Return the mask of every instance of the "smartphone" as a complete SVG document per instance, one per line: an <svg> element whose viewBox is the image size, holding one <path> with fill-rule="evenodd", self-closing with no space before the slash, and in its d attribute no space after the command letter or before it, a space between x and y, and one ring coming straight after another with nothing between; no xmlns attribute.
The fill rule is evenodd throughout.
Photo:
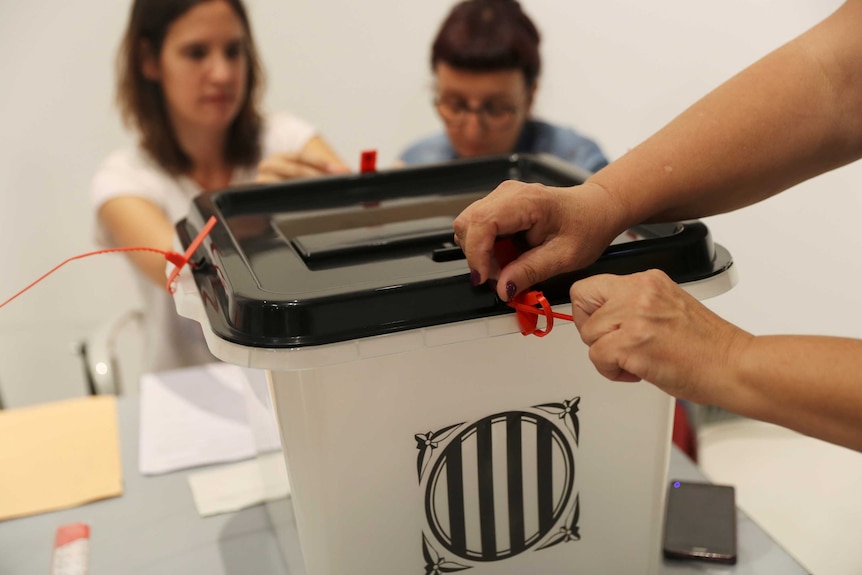
<svg viewBox="0 0 862 575"><path fill-rule="evenodd" d="M668 488L663 546L664 556L670 558L697 559L727 564L735 564L737 559L737 545L735 491L733 486L675 480L670 483Z"/></svg>

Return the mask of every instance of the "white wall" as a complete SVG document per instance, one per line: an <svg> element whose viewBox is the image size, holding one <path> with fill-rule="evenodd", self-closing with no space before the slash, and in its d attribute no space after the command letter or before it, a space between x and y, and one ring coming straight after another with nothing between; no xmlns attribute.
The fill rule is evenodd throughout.
<svg viewBox="0 0 862 575"><path fill-rule="evenodd" d="M127 141L111 104L113 56L130 3L83 0L72 3L35 1L0 3L0 278L1 301L66 257L94 248L90 235L93 221L87 198L89 180L101 157ZM623 1L527 0L523 2L544 34L545 69L537 109L538 115L573 125L597 138L611 158L621 155L718 83L827 15L840 3L836 0ZM381 166L390 163L410 139L438 128L430 104L430 76L427 63L430 40L451 2L247 0L269 75L268 106L289 109L312 121L354 167L362 149L378 149ZM707 220L717 240L731 250L739 267L741 283L731 292L709 303L718 312L756 333L805 332L861 336L862 309L857 294L862 276L857 256L862 245L855 225L862 216L861 165L854 165L802 185L759 206ZM74 262L0 312L0 390L9 405L83 393L83 385L68 346L95 323L137 301L119 255Z"/></svg>

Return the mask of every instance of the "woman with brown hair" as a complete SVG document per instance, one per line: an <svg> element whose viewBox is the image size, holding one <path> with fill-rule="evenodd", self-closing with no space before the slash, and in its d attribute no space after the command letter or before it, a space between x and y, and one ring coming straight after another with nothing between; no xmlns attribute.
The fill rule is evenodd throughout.
<svg viewBox="0 0 862 575"><path fill-rule="evenodd" d="M596 143L573 130L536 119L531 116L541 65L539 49L540 33L516 0L466 0L455 5L441 26L432 46L431 67L435 77L435 107L445 127L445 132L416 142L402 154L400 160L408 165L515 152L552 154L591 172L598 171L608 162Z"/></svg>
<svg viewBox="0 0 862 575"><path fill-rule="evenodd" d="M310 124L290 114L263 115L259 109L262 73L247 14L241 0L135 0L117 61L118 71L117 100L124 122L139 134L138 146L113 153L102 164L93 180L92 197L97 214L101 239L112 246L146 246L167 250L173 247L174 223L185 216L190 200L198 194L212 192L232 185L320 175L348 170L344 164ZM212 361L198 325L178 316L165 289L165 261L160 255L143 252L130 252L130 259L139 276L145 306L149 348L144 361L145 370L160 370Z"/></svg>

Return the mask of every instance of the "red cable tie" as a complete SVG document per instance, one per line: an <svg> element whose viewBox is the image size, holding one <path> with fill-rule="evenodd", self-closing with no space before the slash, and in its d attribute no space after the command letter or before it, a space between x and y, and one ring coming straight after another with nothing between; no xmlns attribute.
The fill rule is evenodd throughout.
<svg viewBox="0 0 862 575"><path fill-rule="evenodd" d="M553 311L548 301L540 291L535 290L521 293L506 304L516 310L516 315L522 335L535 335L540 338L549 334L553 328L555 318L573 321L573 316ZM539 315L544 315L546 319L546 325L544 331L537 328ZM541 309L535 308L537 304Z"/></svg>
<svg viewBox="0 0 862 575"><path fill-rule="evenodd" d="M188 262L183 255L176 252L171 251L164 254L166 260L176 266L181 266Z"/></svg>
<svg viewBox="0 0 862 575"><path fill-rule="evenodd" d="M180 254L175 253L148 247L125 247L121 248L113 248L93 251L78 255L68 258L44 274L1 304L0 308L3 307L59 269L70 262L92 256L110 253L136 251L147 251L159 254L170 260L171 257L183 258Z"/></svg>
<svg viewBox="0 0 862 575"><path fill-rule="evenodd" d="M170 260L176 266L171 272L167 280L166 287L169 293L173 294L175 290L174 283L181 270L189 261L208 234L209 234L217 222L216 216L211 216L205 225L191 243L185 252L178 261Z"/></svg>
<svg viewBox="0 0 862 575"><path fill-rule="evenodd" d="M543 310L521 303L513 301L506 304L519 311L533 315L545 315ZM550 315L554 318L561 319L567 321L574 321L572 315L559 312L554 312L552 309Z"/></svg>
<svg viewBox="0 0 862 575"><path fill-rule="evenodd" d="M500 268L501 269L517 258L520 254L511 237L503 237L496 240L493 246L494 256L497 261Z"/></svg>
<svg viewBox="0 0 862 575"><path fill-rule="evenodd" d="M360 164L360 173L372 173L376 172L376 167L377 151L374 150L361 151Z"/></svg>
<svg viewBox="0 0 862 575"><path fill-rule="evenodd" d="M18 292L0 304L0 308L5 306L68 263L91 256L103 254L136 251L145 251L160 254L168 261L178 267L171 273L168 290L170 291L170 283L176 276L181 268L187 263L193 267L198 267L189 260L205 237L216 223L216 219L213 215L192 243L184 255L176 252L162 250L155 248L138 246L103 249L89 252L70 257L63 261Z"/></svg>
<svg viewBox="0 0 862 575"><path fill-rule="evenodd" d="M515 310L522 335L535 335L540 338L549 334L553 328L553 318L573 321L573 316L552 311L549 303L540 291L534 290L521 293L506 303ZM501 269L517 258L521 253L511 236L497 238L493 247L494 255ZM544 315L546 319L546 326L544 330L537 329L539 315ZM540 310L535 306L541 306Z"/></svg>

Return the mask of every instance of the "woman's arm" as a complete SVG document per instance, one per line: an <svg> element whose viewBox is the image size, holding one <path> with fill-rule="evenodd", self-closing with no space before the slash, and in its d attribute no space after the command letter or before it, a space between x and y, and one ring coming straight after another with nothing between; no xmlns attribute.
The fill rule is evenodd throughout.
<svg viewBox="0 0 862 575"><path fill-rule="evenodd" d="M843 338L807 336L753 336L715 315L661 272L653 271L627 276L598 275L575 283L570 290L574 318L583 341L590 346L590 358L600 373L612 380L633 382L642 379L677 397L703 404L719 406L742 415L778 424L862 452L862 341Z"/></svg>
<svg viewBox="0 0 862 575"><path fill-rule="evenodd" d="M350 170L321 136L313 136L300 152L289 152L275 153L261 162L258 168L258 176L256 180L259 183L270 183L300 177L314 177L329 174L344 173Z"/></svg>
<svg viewBox="0 0 862 575"><path fill-rule="evenodd" d="M809 178L862 157L862 0L849 0L817 26L742 71L689 108L667 126L591 179L619 200L625 211L620 229L648 220L675 220L712 215L755 203Z"/></svg>
<svg viewBox="0 0 862 575"><path fill-rule="evenodd" d="M348 167L324 139L320 136L314 136L306 145L303 149L302 153L326 163L329 172L336 173L340 173L349 171Z"/></svg>
<svg viewBox="0 0 862 575"><path fill-rule="evenodd" d="M98 210L97 217L116 247L144 246L167 251L173 249L174 228L162 210L150 201L140 197L124 196L107 200ZM161 287L166 285L166 261L162 255L150 252L135 251L126 253L135 267L148 278Z"/></svg>
<svg viewBox="0 0 862 575"><path fill-rule="evenodd" d="M759 336L752 339L739 356L731 382L737 391L728 393L720 399L720 405L731 411L750 417L778 424L812 436L862 452L862 341L845 338L809 336Z"/></svg>
<svg viewBox="0 0 862 575"><path fill-rule="evenodd" d="M492 193L468 207L454 222L456 238L478 282L497 278L497 292L503 300L557 273L589 265L614 238L629 227L646 221L679 220L725 212L757 202L799 182L862 157L862 0L849 0L830 17L720 86L647 140L575 188L549 188L540 184L505 182ZM500 270L492 257L495 238L521 232L533 248Z"/></svg>

